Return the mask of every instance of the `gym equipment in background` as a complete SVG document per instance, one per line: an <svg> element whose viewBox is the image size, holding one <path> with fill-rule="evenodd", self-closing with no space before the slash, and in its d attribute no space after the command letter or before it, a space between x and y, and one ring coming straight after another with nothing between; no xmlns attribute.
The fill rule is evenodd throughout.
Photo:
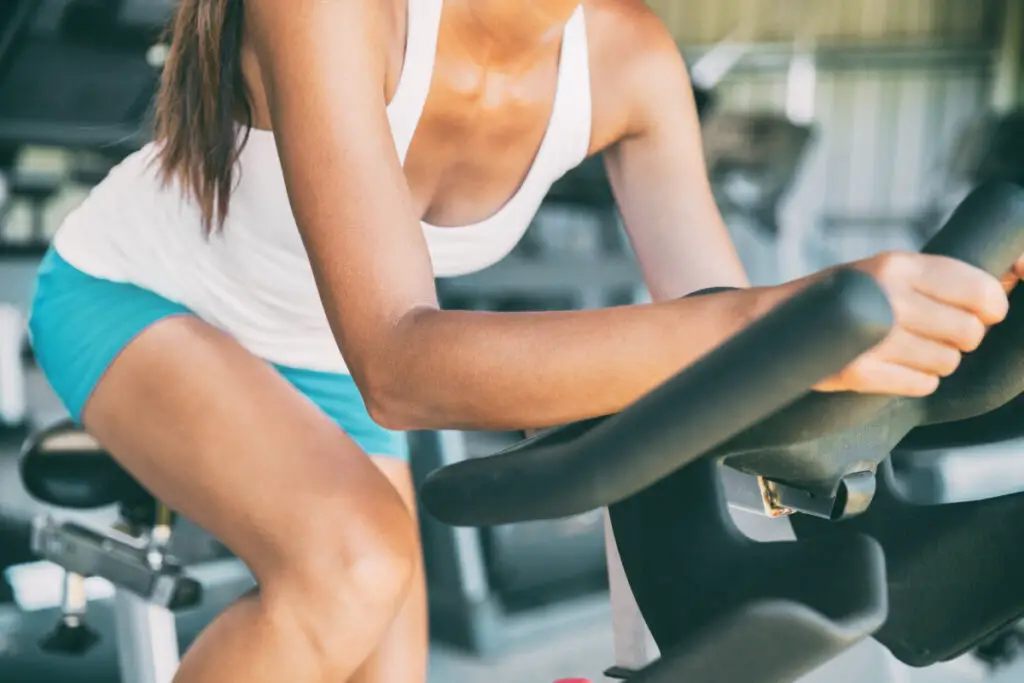
<svg viewBox="0 0 1024 683"><path fill-rule="evenodd" d="M716 112L704 123L704 147L710 181L719 207L724 215L737 214L761 233L762 237L774 242L780 234L779 206L789 191L813 142L817 75L813 41L801 35L794 40L786 84L786 101L784 111ZM692 71L695 83L717 86L737 65L750 48L750 44L737 41L735 36L751 33L750 26L743 26L713 48L695 64ZM811 35L819 8L802 3L806 13L798 23L803 27L802 34Z"/></svg>
<svg viewBox="0 0 1024 683"><path fill-rule="evenodd" d="M8 517L5 510L0 510L0 605L12 603L14 597L12 588L5 575L5 569L33 561L34 557L31 551L29 530L17 519Z"/></svg>
<svg viewBox="0 0 1024 683"><path fill-rule="evenodd" d="M65 569L62 615L55 629L39 645L44 651L57 655L83 655L96 646L99 636L87 622L85 581L89 576L105 579L114 586L114 607L117 645L122 680L137 683L169 683L178 665L179 649L174 611L196 608L203 599L204 584L184 571L181 560L169 552L174 515L137 484L83 429L65 420L29 438L21 465L21 477L26 488L38 501L66 509L93 510L116 504L120 521L108 530L72 521L59 521L48 515L35 519L32 532L32 547L37 556ZM221 566L215 591L222 593L227 589L234 598L255 584L237 560L213 560Z"/></svg>
<svg viewBox="0 0 1024 683"><path fill-rule="evenodd" d="M30 206L32 226L30 238L12 243L0 242L0 254L39 257L49 244L43 230L43 210L61 187L63 178L17 172L13 163L19 149L28 146L50 146L101 153L114 163L143 144L149 139L151 105L165 53L159 37L174 5L172 0L8 0L0 10L0 174L6 175L10 199L23 201ZM4 222L4 208L0 205L0 223Z"/></svg>
<svg viewBox="0 0 1024 683"><path fill-rule="evenodd" d="M54 174L28 173L17 171L12 167L0 170L8 179L8 201L0 206L0 254L5 256L22 255L42 256L48 244L48 239L45 233L45 213L47 206L60 190L63 182L62 178ZM30 222L28 234L18 239L11 239L6 230L9 215L17 202L24 202L29 208Z"/></svg>
<svg viewBox="0 0 1024 683"><path fill-rule="evenodd" d="M717 202L723 214L737 213L743 215L766 236L775 239L780 231L778 215L779 207L793 183L814 139L814 129L811 124L792 121L783 114L765 111L748 113L719 113L706 124L704 138L709 167L708 171Z"/></svg>
<svg viewBox="0 0 1024 683"><path fill-rule="evenodd" d="M27 419L27 395L25 369L22 360L22 351L25 339L25 321L21 311L12 306L0 302L0 428L21 428Z"/></svg>
<svg viewBox="0 0 1024 683"><path fill-rule="evenodd" d="M30 270L50 245L44 214L67 180L62 174L24 171L15 164L21 150L29 146L49 146L88 151L105 158L107 168L143 144L148 137L150 104L156 89L162 58L160 35L174 3L169 0L9 0L0 4L0 183L0 255L16 266L9 277L21 291L31 290L19 273ZM8 300L21 310L0 309L0 427L20 428L26 419L25 374L23 366L25 302ZM29 229L15 234L10 219L14 207L19 204L28 208Z"/></svg>
<svg viewBox="0 0 1024 683"><path fill-rule="evenodd" d="M584 514L570 518L469 530L454 530L424 514L420 516L427 577L433 639L484 656L543 643L553 635L607 618L604 530L601 514ZM493 311L582 309L636 300L643 281L621 230L610 192L586 192L588 186L599 185L605 174L601 160L595 157L568 174L562 187L573 191L553 191L546 199L525 238L512 255L489 269L463 277L439 279L437 285L443 307ZM435 468L490 453L523 438L521 433L439 431L411 434L411 462L417 484Z"/></svg>
<svg viewBox="0 0 1024 683"><path fill-rule="evenodd" d="M1024 299L1015 295L1010 315L931 397L916 399L806 392L808 388L886 336L891 314L881 291L859 272L842 270L833 278L805 290L618 415L581 422L544 433L493 456L457 463L432 473L421 490L425 508L443 522L469 527L564 517L607 505L617 547L631 590L661 651L661 658L638 671L620 667L609 673L640 683L727 681L731 683L789 683L872 634L903 660L918 665L935 662L986 640L993 627L1024 615L1024 595L1014 587L1024 556L1014 508L1024 497L1024 467L996 465L996 475L971 481L977 511L948 504L941 491L920 484L950 477L942 459L902 467L907 449L892 451L913 428L974 418L1006 404L1024 390ZM1024 250L1024 188L992 183L971 193L924 250L958 258L995 274L1002 274ZM722 464L751 476L766 513L797 516L798 541L760 545L741 535L731 520L718 472ZM910 489L918 492L912 504L897 497ZM803 523L817 527L817 533L799 533ZM619 652L620 661L635 661L631 653ZM861 524L861 534L842 528ZM975 456L971 465L989 465Z"/></svg>
<svg viewBox="0 0 1024 683"><path fill-rule="evenodd" d="M984 664L991 671L998 670L1007 666L1019 659L1024 650L1024 628L1018 623L1004 629L975 647L973 651L973 656Z"/></svg>
<svg viewBox="0 0 1024 683"><path fill-rule="evenodd" d="M584 514L564 519L530 522L477 529L453 529L425 513L419 516L427 577L432 639L485 657L535 646L572 629L578 629L608 616L604 551L603 520L600 515ZM467 433L452 431L427 431L410 433L410 460L417 485L439 467L477 457L514 442L522 436L512 433Z"/></svg>
<svg viewBox="0 0 1024 683"><path fill-rule="evenodd" d="M50 145L74 149L105 150L121 155L137 148L146 140L144 125L156 87L160 63L159 36L173 3L154 0L13 0L0 25L0 148L29 144Z"/></svg>

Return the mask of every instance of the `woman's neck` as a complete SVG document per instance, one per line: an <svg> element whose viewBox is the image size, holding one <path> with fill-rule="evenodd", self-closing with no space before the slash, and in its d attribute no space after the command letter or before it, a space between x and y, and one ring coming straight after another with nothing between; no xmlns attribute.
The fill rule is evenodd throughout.
<svg viewBox="0 0 1024 683"><path fill-rule="evenodd" d="M554 41L559 40L567 23L580 3L580 0L459 0L451 4L459 6L457 24L460 40L471 53L490 63L514 63L528 57L538 49L548 46Z"/></svg>

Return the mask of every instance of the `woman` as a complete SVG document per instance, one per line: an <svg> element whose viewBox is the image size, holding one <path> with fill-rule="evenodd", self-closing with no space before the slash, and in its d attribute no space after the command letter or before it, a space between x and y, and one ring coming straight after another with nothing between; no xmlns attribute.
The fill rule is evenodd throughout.
<svg viewBox="0 0 1024 683"><path fill-rule="evenodd" d="M185 656L177 683L423 682L426 645L425 603L410 477L396 430L428 428L516 429L541 427L617 411L804 285L806 281L684 300L677 297L709 285L748 286L708 188L689 79L672 38L640 0L268 0L181 0L158 101L156 142L122 163L65 222L41 270L31 329L39 362L73 415L157 496L222 539L253 571L261 588L220 615ZM502 258L519 239L549 186L562 173L601 149L654 303L587 312L501 314L439 310L432 278L477 270ZM998 281L961 263L913 254L886 254L854 264L876 277L892 298L899 325L887 341L818 388L916 395L928 394L1006 313L1007 299Z"/></svg>

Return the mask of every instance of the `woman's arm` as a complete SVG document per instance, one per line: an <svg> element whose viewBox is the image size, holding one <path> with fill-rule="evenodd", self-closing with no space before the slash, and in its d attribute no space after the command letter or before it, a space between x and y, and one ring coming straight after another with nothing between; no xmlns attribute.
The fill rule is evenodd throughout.
<svg viewBox="0 0 1024 683"><path fill-rule="evenodd" d="M339 2L262 0L247 7L290 198L332 327L351 370L376 420L395 428L467 427L518 428L545 426L617 411L746 324L762 307L763 298L748 292L722 295L709 299L583 312L495 313L439 310L428 252L388 127L384 97L385 27L378 3L367 0Z"/></svg>
<svg viewBox="0 0 1024 683"><path fill-rule="evenodd" d="M628 232L654 300L661 301L712 286L744 287L749 284L710 189L702 146L701 132L689 76L675 41L658 18L642 2L623 0L618 10L627 15L616 19L610 49L599 55L605 75L601 81L620 105L618 119L621 136L605 153L606 165ZM959 365L960 353L973 350L983 337L985 320L1001 320L1006 310L1005 298L997 294L995 280L964 264L919 254L887 253L851 265L872 274L885 289L894 308L897 326L887 340L833 377L824 379L816 388L825 391L857 390L867 393L928 394ZM782 293L790 295L828 271L766 290L770 300Z"/></svg>
<svg viewBox="0 0 1024 683"><path fill-rule="evenodd" d="M615 81L620 100L628 103L623 116L624 136L603 154L625 226L654 301L675 298L700 289L715 286L747 287L749 282L716 203L707 176L700 125L687 69L674 41L662 24L644 8L627 24L631 30L620 30L612 52L622 51L616 59L608 59L606 70Z"/></svg>
<svg viewBox="0 0 1024 683"><path fill-rule="evenodd" d="M403 429L453 427L507 429L541 427L617 411L725 339L789 293L787 288L754 289L692 299L585 312L543 313L494 313L439 310L429 256L389 129L384 98L386 28L383 3L366 0L327 2L320 0L254 0L247 4L249 36L260 66L289 196L334 334L374 418L383 425Z"/></svg>

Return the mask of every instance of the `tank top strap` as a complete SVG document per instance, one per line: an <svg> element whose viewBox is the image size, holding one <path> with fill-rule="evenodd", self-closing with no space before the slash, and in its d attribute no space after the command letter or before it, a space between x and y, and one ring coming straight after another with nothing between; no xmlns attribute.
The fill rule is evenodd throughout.
<svg viewBox="0 0 1024 683"><path fill-rule="evenodd" d="M399 83L388 107L388 115L399 158L403 163L425 106L435 66L438 37L444 0L408 0L406 49Z"/></svg>
<svg viewBox="0 0 1024 683"><path fill-rule="evenodd" d="M577 8L564 29L554 109L550 123L549 137L553 144L546 157L536 161L551 164L557 159L558 169L551 169L555 179L583 161L589 153L592 127L592 101L589 50L584 8L582 4Z"/></svg>
<svg viewBox="0 0 1024 683"><path fill-rule="evenodd" d="M558 159L558 169L552 169L556 178L585 159L590 149L592 122L592 100L588 43L584 7L580 4L564 29L554 108L546 141L554 148L543 149L544 154L537 157L536 163L547 164L549 159ZM388 115L399 158L403 163L425 107L435 67L438 37L444 0L409 0L408 9L406 50L402 72L397 89L388 108ZM549 172L536 174L551 180Z"/></svg>

